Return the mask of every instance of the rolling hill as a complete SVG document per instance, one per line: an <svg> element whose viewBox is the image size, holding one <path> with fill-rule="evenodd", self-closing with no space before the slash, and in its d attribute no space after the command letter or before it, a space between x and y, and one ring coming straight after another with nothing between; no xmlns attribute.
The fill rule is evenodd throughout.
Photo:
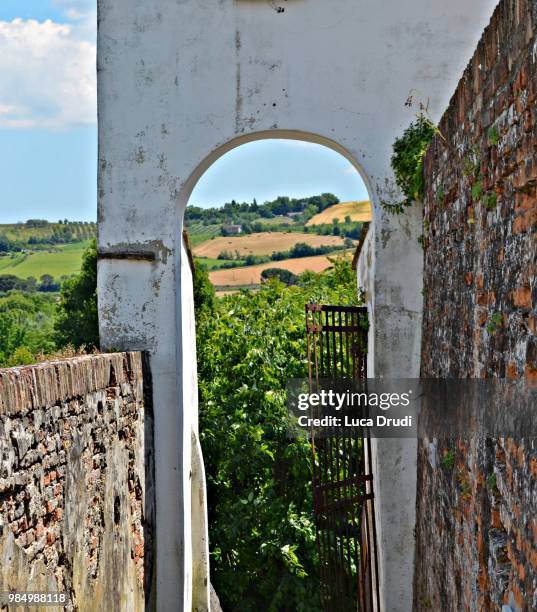
<svg viewBox="0 0 537 612"><path fill-rule="evenodd" d="M209 273L209 278L215 287L226 287L256 285L261 284L261 272L266 269L273 268L279 268L288 270L296 274L299 274L307 270L315 272L320 272L331 266L329 256L321 255L311 257L297 258L245 267L213 271ZM350 250L345 252L345 256L350 257L352 252Z"/></svg>
<svg viewBox="0 0 537 612"><path fill-rule="evenodd" d="M298 243L306 243L312 247L327 246L344 246L344 238L337 236L328 236L294 232L290 233L284 232L262 232L230 237L216 237L194 247L193 254L198 257L216 258L221 253L225 251L235 256L237 251L241 257L249 255L268 255L278 251L286 251Z"/></svg>
<svg viewBox="0 0 537 612"><path fill-rule="evenodd" d="M353 222L365 222L370 221L372 216L371 205L369 201L349 201L340 203L329 207L312 217L305 225L309 226L332 223L333 219L338 219L342 224L348 215Z"/></svg>
<svg viewBox="0 0 537 612"><path fill-rule="evenodd" d="M82 242L58 246L53 249L22 253L15 253L0 258L0 275L6 275L11 274L23 279L33 276L38 279L44 274L48 274L57 279L74 274L80 271L84 251L90 244L90 240Z"/></svg>

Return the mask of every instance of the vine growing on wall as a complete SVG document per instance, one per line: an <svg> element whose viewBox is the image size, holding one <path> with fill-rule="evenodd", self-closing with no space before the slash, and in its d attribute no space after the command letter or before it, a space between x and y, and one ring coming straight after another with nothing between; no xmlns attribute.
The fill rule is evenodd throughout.
<svg viewBox="0 0 537 612"><path fill-rule="evenodd" d="M421 110L414 120L405 131L402 136L396 139L393 145L393 154L391 160L391 165L394 172L396 183L405 198L399 202L383 202L383 207L389 212L395 214L401 214L416 201L422 199L424 194L423 160L426 151L433 137L439 133L437 126L433 123L424 110Z"/></svg>

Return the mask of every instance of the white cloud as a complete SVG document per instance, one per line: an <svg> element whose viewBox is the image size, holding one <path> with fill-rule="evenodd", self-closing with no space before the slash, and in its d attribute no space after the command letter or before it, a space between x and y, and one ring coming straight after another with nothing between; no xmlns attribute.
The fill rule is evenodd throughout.
<svg viewBox="0 0 537 612"><path fill-rule="evenodd" d="M350 164L344 169L344 173L346 174L355 175L353 174L358 174L358 170L357 169L354 165Z"/></svg>
<svg viewBox="0 0 537 612"><path fill-rule="evenodd" d="M17 128L43 127L48 128L60 128L83 124L96 123L96 90L95 59L96 49L94 39L88 33L89 14L85 14L80 24L60 24L48 20L41 23L35 20L16 19L10 22L0 20L0 127ZM86 3L63 0L63 4L81 5Z"/></svg>

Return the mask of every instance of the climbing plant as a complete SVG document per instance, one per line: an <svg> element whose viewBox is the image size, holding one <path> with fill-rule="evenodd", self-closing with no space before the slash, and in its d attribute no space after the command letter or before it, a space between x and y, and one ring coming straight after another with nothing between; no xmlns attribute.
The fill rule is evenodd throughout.
<svg viewBox="0 0 537 612"><path fill-rule="evenodd" d="M397 185L405 197L401 202L383 202L383 206L389 213L400 214L415 201L423 198L424 192L423 161L424 155L434 135L439 133L438 129L424 112L420 112L405 131L402 136L396 139L393 145L393 152L391 163Z"/></svg>

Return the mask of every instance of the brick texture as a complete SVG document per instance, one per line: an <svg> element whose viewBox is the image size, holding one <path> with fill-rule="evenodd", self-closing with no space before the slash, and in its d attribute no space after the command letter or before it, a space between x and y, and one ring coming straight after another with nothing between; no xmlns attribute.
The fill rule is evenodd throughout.
<svg viewBox="0 0 537 612"><path fill-rule="evenodd" d="M423 377L508 377L535 381L537 366L536 309L537 305L536 263L537 191L537 0L501 0L440 123L440 132L426 154L424 232L425 263L422 368ZM481 440L421 441L418 460L417 555L415 582L415 608L421 610L496 610L509 603L513 610L537 610L537 447L534 440ZM437 462L430 462L430 445L434 445Z"/></svg>
<svg viewBox="0 0 537 612"><path fill-rule="evenodd" d="M147 534L144 461L144 391L141 354L137 353L90 356L0 371L0 555L4 558L0 567L0 579L4 589L67 591L71 598L70 610L102 609L143 610L144 603L144 529Z"/></svg>

